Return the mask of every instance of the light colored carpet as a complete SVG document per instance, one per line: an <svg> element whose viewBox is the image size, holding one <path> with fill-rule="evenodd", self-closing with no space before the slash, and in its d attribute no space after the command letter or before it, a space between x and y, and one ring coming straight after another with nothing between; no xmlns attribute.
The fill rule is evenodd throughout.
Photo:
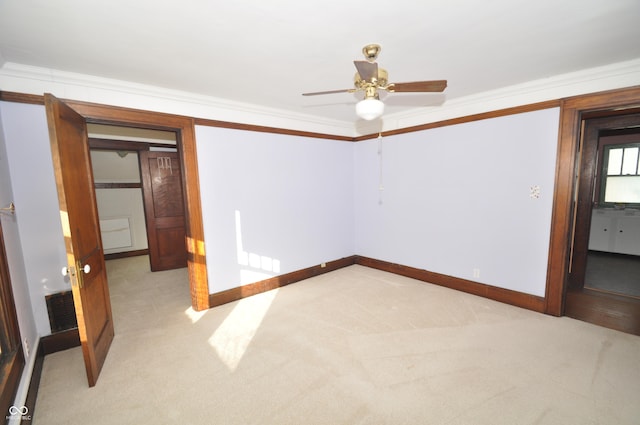
<svg viewBox="0 0 640 425"><path fill-rule="evenodd" d="M190 311L186 270L150 273L146 257L110 261L108 265L116 336L96 388L88 388L80 348L46 356L34 420L35 425L69 424L306 424L441 424L504 425L525 424L639 424L640 414L640 338L566 318L551 317L474 296L360 266L353 266L200 313Z"/></svg>

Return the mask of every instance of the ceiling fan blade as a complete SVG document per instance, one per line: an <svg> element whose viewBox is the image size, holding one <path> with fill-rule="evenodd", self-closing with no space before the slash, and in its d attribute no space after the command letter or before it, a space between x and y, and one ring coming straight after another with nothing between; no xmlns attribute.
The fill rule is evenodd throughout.
<svg viewBox="0 0 640 425"><path fill-rule="evenodd" d="M353 92L356 90L352 89L341 89L339 90L335 90L318 92L304 93L301 95L306 96L311 96L320 95L331 94L340 93Z"/></svg>
<svg viewBox="0 0 640 425"><path fill-rule="evenodd" d="M420 81L416 82L394 83L389 85L387 90L390 92L442 92L447 86L447 80L435 80L431 81Z"/></svg>
<svg viewBox="0 0 640 425"><path fill-rule="evenodd" d="M378 78L378 67L377 63L373 62L373 63L366 61L354 61L354 65L355 65L360 76L362 80L367 81L371 81L372 78Z"/></svg>

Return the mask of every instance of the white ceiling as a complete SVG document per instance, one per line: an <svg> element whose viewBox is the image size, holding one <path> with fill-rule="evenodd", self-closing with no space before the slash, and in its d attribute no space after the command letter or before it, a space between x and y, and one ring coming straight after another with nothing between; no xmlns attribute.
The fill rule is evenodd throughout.
<svg viewBox="0 0 640 425"><path fill-rule="evenodd" d="M399 0L383 2L375 0L209 0L91 0L0 0L0 65L14 63L152 85L299 114L354 123L356 95L347 93L310 97L300 96L304 92L351 88L355 69L352 61L362 59L361 48L372 41L383 46L377 63L389 71L390 82L448 79L448 87L443 94L390 94L384 98L388 114L439 105L459 98L563 74L640 58L640 0Z"/></svg>

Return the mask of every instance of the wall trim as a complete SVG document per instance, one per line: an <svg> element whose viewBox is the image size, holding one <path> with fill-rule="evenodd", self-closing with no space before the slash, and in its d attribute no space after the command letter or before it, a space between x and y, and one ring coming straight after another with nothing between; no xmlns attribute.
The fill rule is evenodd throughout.
<svg viewBox="0 0 640 425"><path fill-rule="evenodd" d="M42 105L44 106L44 95L37 95L22 93L3 91L0 90L0 101L4 101L9 102L31 104Z"/></svg>
<svg viewBox="0 0 640 425"><path fill-rule="evenodd" d="M361 265L404 276L437 285L479 296L515 306L542 313L544 312L545 301L544 298L520 292L454 277L408 266L376 259L360 256L356 256L355 263Z"/></svg>
<svg viewBox="0 0 640 425"><path fill-rule="evenodd" d="M210 307L214 307L242 299L254 295L278 288L316 276L320 275L355 264L355 260L356 256L350 256L336 260L317 265L303 269L273 277L268 279L218 292L209 295L209 303Z"/></svg>
<svg viewBox="0 0 640 425"><path fill-rule="evenodd" d="M248 124L217 120L198 118L193 118L195 125L224 128L267 133L280 134L323 139L344 141L351 142L355 141L354 137L298 130L258 125ZM0 101L19 103L44 105L44 96L29 94L5 91L0 90ZM109 106L100 104L85 102L80 102L86 105L103 106ZM75 100L69 99L60 99L67 103L76 102ZM165 114L159 112L157 114ZM123 110L128 109L123 107Z"/></svg>
<svg viewBox="0 0 640 425"><path fill-rule="evenodd" d="M59 332L46 336L40 338L36 352L34 353L36 357L33 363L26 399L23 405L28 408L29 416L32 421L35 415L37 397L39 389L43 368L45 356L51 354L68 349L81 346L78 330L78 328L68 330ZM21 420L20 423L26 422ZM26 423L32 423L28 421Z"/></svg>
<svg viewBox="0 0 640 425"><path fill-rule="evenodd" d="M127 251L114 253L104 254L105 261L106 260L110 260L126 258L130 257L148 255L150 250L146 249L140 249L142 250Z"/></svg>
<svg viewBox="0 0 640 425"><path fill-rule="evenodd" d="M289 127L298 129L315 128L321 131L337 131L343 134L352 134L354 130L352 123L336 119L318 117L314 115L219 98L214 96L133 82L16 63L6 62L0 69L0 85L11 90L33 93L49 92L61 99L69 93L80 101L97 102L114 100L113 93L117 93L118 106L127 108L150 109L160 113L179 114L183 111L190 111L189 115L204 118L215 118L231 121L236 116L240 115L252 124L267 125L277 122Z"/></svg>
<svg viewBox="0 0 640 425"><path fill-rule="evenodd" d="M34 361L26 397L24 404L28 409L28 414L32 421L33 420L35 413L36 402L40 384L45 355L40 342L38 348L35 354L36 356ZM31 422L21 420L20 423L29 423Z"/></svg>
<svg viewBox="0 0 640 425"><path fill-rule="evenodd" d="M207 119L195 118L194 121L195 125L233 129L268 133L289 135L316 138L335 140L351 142L355 141L354 137L335 135L322 133L288 129L256 125L222 121Z"/></svg>
<svg viewBox="0 0 640 425"><path fill-rule="evenodd" d="M466 123L476 121L529 112L556 107L561 107L562 99L556 99L531 104L527 104L486 112L408 127L385 131L354 137L344 136L274 127L198 118L193 118L194 125L232 129L265 133L277 134L351 142L358 142L375 138L380 134L385 137ZM33 104L44 104L43 96L3 91L0 90L0 101ZM82 104L98 106L108 106L81 102ZM62 100L68 103L75 103L70 99Z"/></svg>
<svg viewBox="0 0 640 425"><path fill-rule="evenodd" d="M448 100L442 106L420 108L386 116L384 121L385 127L391 129L404 128L429 122L435 122L452 118L468 116L480 113L512 107L522 104L531 104L609 90L617 90L638 84L640 76L640 58L639 58L547 77Z"/></svg>
<svg viewBox="0 0 640 425"><path fill-rule="evenodd" d="M486 112L454 118L447 119L439 121L391 130L381 132L382 137L415 132L454 125L511 115L553 108L561 106L561 99L547 101L517 106ZM371 139L378 137L378 133L354 137L355 142Z"/></svg>
<svg viewBox="0 0 640 425"><path fill-rule="evenodd" d="M189 115L200 118L212 118L233 121L241 114L243 121L256 125L276 125L301 130L315 129L313 131L338 133L345 137L378 132L380 123L368 123L364 126L355 124L350 120L321 117L303 112L280 109L218 98L213 96L150 85L10 62L6 62L0 69L0 84L7 89L31 93L50 92L60 98L69 93L78 100L96 102L113 101L113 93L118 93L117 101L121 107L149 109L172 114L188 111ZM447 100L441 106L417 108L385 116L382 130L393 130L421 124L511 107L520 104L528 104L604 90L620 89L637 83L640 72L640 58L629 60L551 76Z"/></svg>
<svg viewBox="0 0 640 425"><path fill-rule="evenodd" d="M399 264L356 255L325 263L325 267L317 265L264 280L219 292L210 295L210 306L214 307L304 280L316 276L356 264L411 278L490 299L534 311L543 313L545 304L544 298L520 292L471 281Z"/></svg>
<svg viewBox="0 0 640 425"><path fill-rule="evenodd" d="M39 345L44 356L72 348L80 346L80 340L78 328L74 328L41 337Z"/></svg>

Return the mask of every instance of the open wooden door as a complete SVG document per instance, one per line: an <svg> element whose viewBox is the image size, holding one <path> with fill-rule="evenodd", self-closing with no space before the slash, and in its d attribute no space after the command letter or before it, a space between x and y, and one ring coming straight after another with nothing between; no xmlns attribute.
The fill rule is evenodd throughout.
<svg viewBox="0 0 640 425"><path fill-rule="evenodd" d="M60 214L67 255L67 266L62 273L68 273L71 282L80 339L83 352L89 386L95 385L114 336L114 328L97 211L89 151L88 139L85 119L64 103L49 94L45 94L45 102L50 136L52 155L60 208Z"/></svg>
<svg viewBox="0 0 640 425"><path fill-rule="evenodd" d="M180 163L177 152L141 151L140 156L141 171L143 183L143 191L151 271L159 271L187 267L186 226L184 202Z"/></svg>

